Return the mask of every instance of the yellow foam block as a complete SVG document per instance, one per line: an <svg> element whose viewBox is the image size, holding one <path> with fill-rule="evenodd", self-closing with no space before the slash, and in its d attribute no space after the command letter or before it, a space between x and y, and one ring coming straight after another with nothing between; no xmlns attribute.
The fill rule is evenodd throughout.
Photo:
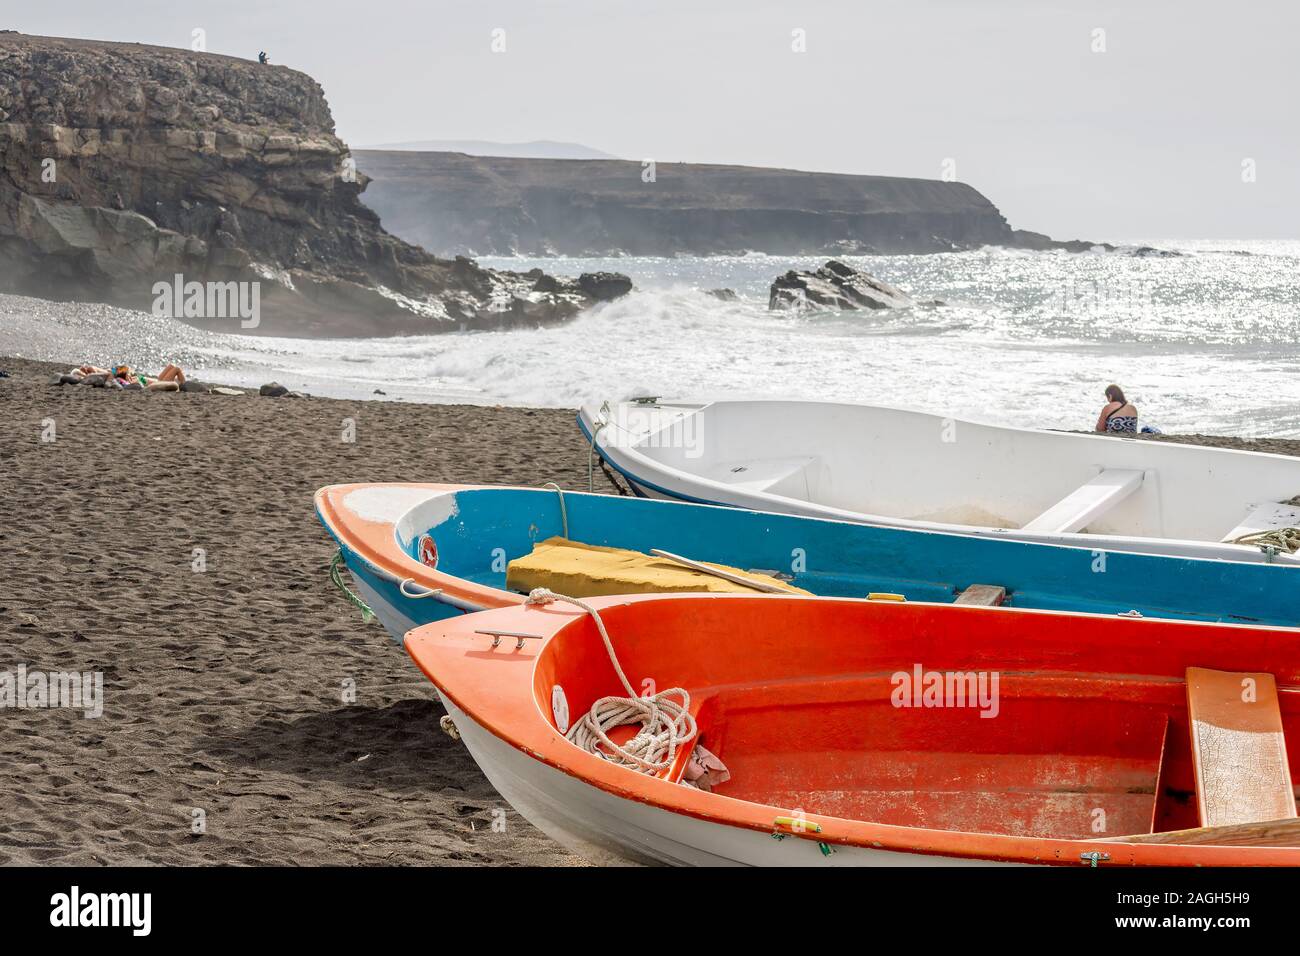
<svg viewBox="0 0 1300 956"><path fill-rule="evenodd" d="M634 551L586 544L554 536L535 545L531 554L511 561L507 568L507 588L522 594L540 586L571 597L588 597L625 594L679 592L745 593L756 594L760 591L654 556ZM796 594L810 593L771 576L710 563L709 566Z"/></svg>

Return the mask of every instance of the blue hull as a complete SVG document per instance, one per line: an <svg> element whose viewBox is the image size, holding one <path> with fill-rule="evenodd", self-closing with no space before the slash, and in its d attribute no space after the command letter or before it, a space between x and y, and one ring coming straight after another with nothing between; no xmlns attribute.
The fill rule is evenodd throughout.
<svg viewBox="0 0 1300 956"><path fill-rule="evenodd" d="M794 584L821 596L863 597L872 592L895 592L915 601L949 602L972 583L1006 587L1007 606L1110 614L1137 611L1147 617L1290 626L1300 625L1300 569L1284 566L1101 551L909 530L641 498L565 493L569 537L581 542L647 552L655 547L695 559L792 575ZM564 534L559 497L554 491L507 488L458 490L454 515L426 530L438 547L438 572L504 590L507 562L530 552L535 542ZM396 584L369 568L345 547L345 560L363 589L377 596L403 620L384 623L391 631L437 620L474 608L454 607L436 598L415 600L402 596ZM416 540L403 545L414 558Z"/></svg>

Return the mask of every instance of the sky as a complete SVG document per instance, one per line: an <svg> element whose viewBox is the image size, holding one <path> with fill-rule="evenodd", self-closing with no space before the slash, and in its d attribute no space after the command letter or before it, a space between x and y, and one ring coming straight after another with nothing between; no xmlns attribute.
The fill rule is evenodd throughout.
<svg viewBox="0 0 1300 956"><path fill-rule="evenodd" d="M194 29L203 29L208 51L250 57L265 48L274 62L302 69L323 84L341 137L352 146L414 140L572 141L633 160L712 162L932 178L953 174L991 199L1013 225L1065 238L1300 238L1300 4L1294 0L1129 0L1125 3L1048 0L520 0L206 0L63 0L47 4L7 4L0 25L23 32L190 47Z"/></svg>

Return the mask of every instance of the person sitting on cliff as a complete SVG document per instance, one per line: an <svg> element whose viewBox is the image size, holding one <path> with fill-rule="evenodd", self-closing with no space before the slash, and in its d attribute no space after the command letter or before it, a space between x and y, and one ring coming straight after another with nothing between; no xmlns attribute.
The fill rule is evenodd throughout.
<svg viewBox="0 0 1300 956"><path fill-rule="evenodd" d="M1095 428L1096 433L1126 433L1133 434L1137 432L1138 416L1137 409L1126 398L1122 390L1118 385L1113 384L1106 387L1105 394L1108 403L1103 407Z"/></svg>
<svg viewBox="0 0 1300 956"><path fill-rule="evenodd" d="M258 55L258 59L259 63L264 64L269 64L269 58L268 54L264 51L260 51Z"/></svg>

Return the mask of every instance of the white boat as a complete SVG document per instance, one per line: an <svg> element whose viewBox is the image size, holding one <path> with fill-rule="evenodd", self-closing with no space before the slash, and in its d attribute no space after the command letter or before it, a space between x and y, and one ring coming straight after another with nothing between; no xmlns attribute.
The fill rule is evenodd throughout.
<svg viewBox="0 0 1300 956"><path fill-rule="evenodd" d="M913 529L988 536L1093 549L1228 560L1300 564L1300 557L1277 538L1300 525L1300 458L1119 437L994 426L913 411L856 404L787 401L629 402L584 405L578 419L594 450L641 495Z"/></svg>

